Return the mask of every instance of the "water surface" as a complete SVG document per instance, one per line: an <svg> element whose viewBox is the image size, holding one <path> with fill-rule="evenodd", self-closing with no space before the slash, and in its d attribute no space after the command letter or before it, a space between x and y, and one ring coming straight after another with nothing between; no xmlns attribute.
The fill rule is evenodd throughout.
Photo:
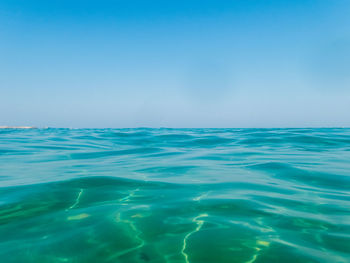
<svg viewBox="0 0 350 263"><path fill-rule="evenodd" d="M350 262L350 129L28 129L0 129L0 252L1 262L79 262L162 263L286 262Z"/></svg>

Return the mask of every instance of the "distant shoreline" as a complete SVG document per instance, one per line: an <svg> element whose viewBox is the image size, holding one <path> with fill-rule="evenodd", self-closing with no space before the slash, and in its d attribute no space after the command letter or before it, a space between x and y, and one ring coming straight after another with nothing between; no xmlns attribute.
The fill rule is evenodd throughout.
<svg viewBox="0 0 350 263"><path fill-rule="evenodd" d="M0 126L0 129L35 129L38 127L28 126Z"/></svg>

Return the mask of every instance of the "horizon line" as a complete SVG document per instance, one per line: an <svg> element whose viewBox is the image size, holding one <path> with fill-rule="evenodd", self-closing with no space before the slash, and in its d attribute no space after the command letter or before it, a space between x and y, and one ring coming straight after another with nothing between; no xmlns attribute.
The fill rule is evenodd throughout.
<svg viewBox="0 0 350 263"><path fill-rule="evenodd" d="M162 127L164 126L154 127L141 126L135 127L55 127L45 126L41 127L33 126L0 126L0 129L349 129L350 127L350 126L303 126L305 127L299 126L295 126L275 127Z"/></svg>

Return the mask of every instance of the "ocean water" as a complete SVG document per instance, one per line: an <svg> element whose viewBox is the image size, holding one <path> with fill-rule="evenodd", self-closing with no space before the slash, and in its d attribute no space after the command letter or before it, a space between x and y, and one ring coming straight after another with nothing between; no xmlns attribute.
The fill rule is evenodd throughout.
<svg viewBox="0 0 350 263"><path fill-rule="evenodd" d="M185 263L207 263L242 262L249 263L294 262L350 262L350 129L50 129L0 129L0 259L2 263L15 262L54 262Z"/></svg>

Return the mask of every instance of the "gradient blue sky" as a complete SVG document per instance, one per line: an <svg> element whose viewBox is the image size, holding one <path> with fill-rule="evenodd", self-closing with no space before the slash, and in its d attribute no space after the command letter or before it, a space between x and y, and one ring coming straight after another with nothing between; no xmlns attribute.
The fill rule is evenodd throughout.
<svg viewBox="0 0 350 263"><path fill-rule="evenodd" d="M0 125L26 125L62 127L277 127L350 126L350 1L346 0L252 0L170 0L166 1L116 0L0 0Z"/></svg>

